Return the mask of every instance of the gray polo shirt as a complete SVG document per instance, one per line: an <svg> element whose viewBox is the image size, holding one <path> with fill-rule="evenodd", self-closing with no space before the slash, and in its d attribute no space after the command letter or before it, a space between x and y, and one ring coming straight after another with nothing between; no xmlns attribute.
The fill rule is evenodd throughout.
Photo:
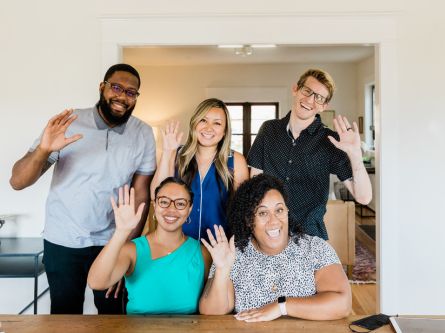
<svg viewBox="0 0 445 333"><path fill-rule="evenodd" d="M130 184L134 174L149 175L154 173L156 166L155 142L152 128L137 118L131 116L127 123L113 128L108 127L98 113L97 108L92 108L73 111L78 117L67 130L66 137L76 134L82 134L83 138L50 155L48 161L55 164L54 171L46 206L46 218L43 237L50 242L67 247L76 248L105 245L111 237L115 228L113 213L110 201L111 194L117 197L117 189L126 184ZM37 139L29 151L34 151L41 139Z"/></svg>

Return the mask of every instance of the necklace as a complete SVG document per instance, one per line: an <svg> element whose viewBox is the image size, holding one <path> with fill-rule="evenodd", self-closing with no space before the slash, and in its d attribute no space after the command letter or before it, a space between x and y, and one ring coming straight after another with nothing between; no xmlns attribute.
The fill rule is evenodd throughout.
<svg viewBox="0 0 445 333"><path fill-rule="evenodd" d="M277 293L282 286L282 278L280 273L281 269L273 264L269 259L276 256L280 256L281 252L275 255L270 255L263 252L257 240L252 237L251 242L253 247L258 253L262 255L263 266L265 271L265 274L268 278L270 282L270 292Z"/></svg>
<svg viewBox="0 0 445 333"><path fill-rule="evenodd" d="M195 158L198 165L198 170L201 180L202 183L207 173L215 159L216 151L212 156L211 158L206 158L208 159L202 160L196 153ZM200 166L201 162L203 167L201 170ZM206 172L201 172L201 171L205 171Z"/></svg>
<svg viewBox="0 0 445 333"><path fill-rule="evenodd" d="M169 255L181 246L181 245L184 241L185 240L185 236L183 232L181 232L181 238L177 245L175 246L174 246L173 250L169 251L167 249L167 255ZM160 242L157 232L157 228L154 232L154 237L159 244L161 244L161 240Z"/></svg>

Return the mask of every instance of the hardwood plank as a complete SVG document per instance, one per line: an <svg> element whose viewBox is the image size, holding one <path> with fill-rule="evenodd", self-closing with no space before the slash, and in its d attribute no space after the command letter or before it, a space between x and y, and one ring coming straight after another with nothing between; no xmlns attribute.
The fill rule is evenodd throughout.
<svg viewBox="0 0 445 333"><path fill-rule="evenodd" d="M60 332L69 333L112 333L123 332L142 333L155 332L172 333L181 332L190 333L195 332L208 333L223 332L268 333L272 332L277 333L299 332L314 333L324 332L335 333L349 333L349 323L363 316L350 316L344 319L329 321L312 321L286 317L282 317L272 321L256 323L247 323L236 320L232 315L222 316L146 316L113 316L101 315L97 316L63 315L46 316L42 315L32 316L8 316L0 315L1 328L6 332L29 333L56 333ZM388 333L393 332L388 325L375 332Z"/></svg>
<svg viewBox="0 0 445 333"><path fill-rule="evenodd" d="M351 284L352 298L352 314L357 315L370 315L376 313L377 306L376 302L377 298L376 296L377 291L376 284ZM356 241L358 241L372 253L375 257L376 253L376 248L375 241L362 230L358 227L356 227ZM363 216L355 214L356 226L363 224L366 225L375 225L375 217Z"/></svg>
<svg viewBox="0 0 445 333"><path fill-rule="evenodd" d="M366 315L375 314L377 309L376 304L376 290L377 292L376 284L351 284L352 298L352 314L357 315Z"/></svg>

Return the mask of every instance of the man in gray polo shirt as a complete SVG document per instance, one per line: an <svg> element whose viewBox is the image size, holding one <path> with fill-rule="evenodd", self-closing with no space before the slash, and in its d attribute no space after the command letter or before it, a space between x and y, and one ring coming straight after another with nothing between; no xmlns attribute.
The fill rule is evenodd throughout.
<svg viewBox="0 0 445 333"><path fill-rule="evenodd" d="M129 184L136 189L136 206L145 201L145 211L138 227L131 236L138 236L141 232L148 213L149 193L149 185L156 166L155 142L151 127L131 115L139 95L140 79L138 72L128 64L118 64L109 68L100 87L100 99L95 107L79 110L66 110L50 119L43 132L23 158L15 163L10 181L13 188L19 190L31 185L54 164L54 171L46 206L46 219L43 233L44 241L44 261L50 289L51 307L51 314L83 314L84 295L89 267L113 233L115 227L110 197L116 194L119 187ZM108 297L104 291L94 291L95 303L100 314L122 312L122 300L118 297Z"/></svg>

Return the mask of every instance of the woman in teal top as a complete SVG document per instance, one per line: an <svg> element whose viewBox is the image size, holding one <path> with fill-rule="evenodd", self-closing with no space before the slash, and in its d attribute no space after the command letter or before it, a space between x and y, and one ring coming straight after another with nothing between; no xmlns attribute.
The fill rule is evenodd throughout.
<svg viewBox="0 0 445 333"><path fill-rule="evenodd" d="M204 263L200 245L197 241L190 237L177 249L169 255L153 260L149 244L146 237L142 236L132 241L136 244L136 251L137 255L135 268L132 274L125 277L128 294L127 314L160 314L164 313L187 314L196 313L198 302L204 282Z"/></svg>
<svg viewBox="0 0 445 333"><path fill-rule="evenodd" d="M125 276L128 293L127 314L188 314L197 313L199 298L212 260L206 249L195 240L184 235L182 231L182 226L186 221L192 208L193 194L188 186L181 180L170 176L164 180L155 191L154 212L157 222L157 229L145 236L142 236L132 241L127 241L128 236L138 223L141 217L143 209L142 203L135 212L134 201L134 189L129 190L128 186L119 189L118 205L112 197L111 201L115 216L116 228L114 235L95 260L89 272L88 283L92 289L106 289L112 286Z"/></svg>

